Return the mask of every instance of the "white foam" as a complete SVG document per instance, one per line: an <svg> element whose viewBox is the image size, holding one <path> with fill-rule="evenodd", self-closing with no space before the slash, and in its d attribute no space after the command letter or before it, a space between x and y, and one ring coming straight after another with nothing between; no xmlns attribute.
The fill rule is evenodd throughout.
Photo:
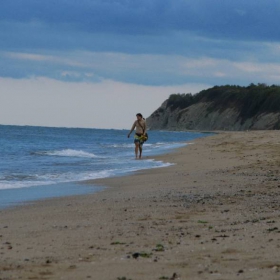
<svg viewBox="0 0 280 280"><path fill-rule="evenodd" d="M0 182L0 190L15 189L30 187L34 186L43 185L48 185L53 183L48 182L30 181L12 182L6 181L2 181L4 182Z"/></svg>
<svg viewBox="0 0 280 280"><path fill-rule="evenodd" d="M79 181L87 180L92 179L104 178L112 176L116 173L116 170L102 170L104 171L93 172L73 173L70 172L61 174L47 174L40 176L37 177L37 180L31 181L8 181L4 180L0 181L0 190L11 189L26 188L34 186L45 185L50 185L58 183L63 183Z"/></svg>
<svg viewBox="0 0 280 280"><path fill-rule="evenodd" d="M63 150L54 151L44 152L43 154L51 156L55 156L72 157L76 157L91 158L95 158L99 157L92 153L85 152L81 150L65 149Z"/></svg>
<svg viewBox="0 0 280 280"><path fill-rule="evenodd" d="M149 143L145 142L144 145L144 149L145 147L154 148L160 148L169 149L175 147L173 148L184 146L190 143L178 142L163 142ZM135 145L132 143L128 144L116 144L104 145L105 147L112 148L134 148ZM190 144L192 144L191 142Z"/></svg>
<svg viewBox="0 0 280 280"><path fill-rule="evenodd" d="M48 185L52 185L58 183L76 182L110 177L123 174L132 172L143 169L143 166L137 167L122 169L111 169L93 172L91 171L79 173L74 173L70 172L61 174L48 174L42 175L37 177L37 180L31 181L14 181L0 180L0 190L11 189L26 188L35 186ZM167 165L160 162L160 166L154 166L157 167L165 166ZM153 166L148 168L154 168ZM150 159L146 161L151 161Z"/></svg>
<svg viewBox="0 0 280 280"><path fill-rule="evenodd" d="M111 145L105 145L105 147L114 148L132 148L136 145L132 144L113 144Z"/></svg>
<svg viewBox="0 0 280 280"><path fill-rule="evenodd" d="M145 166L143 169L143 162L153 162L157 164L153 166L147 166L148 169L152 168L167 167L173 164L168 163L164 163L160 161L155 161L152 159L146 159L148 160L139 161L139 165L141 162L141 165L130 168L120 169L111 169L94 172L91 171L79 173L74 173L70 172L61 174L46 174L41 176L37 176L37 179L32 181L14 181L0 180L0 190L14 189L25 188L36 186L47 185L52 185L58 183L62 183L82 181L96 179L105 178L132 172L145 169Z"/></svg>

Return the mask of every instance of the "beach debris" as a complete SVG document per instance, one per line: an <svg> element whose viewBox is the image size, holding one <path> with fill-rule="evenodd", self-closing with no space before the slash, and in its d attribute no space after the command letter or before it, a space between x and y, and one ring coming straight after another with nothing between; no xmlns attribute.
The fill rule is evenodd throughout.
<svg viewBox="0 0 280 280"><path fill-rule="evenodd" d="M276 222L273 220L272 221L268 221L265 223L269 224L274 223Z"/></svg>
<svg viewBox="0 0 280 280"><path fill-rule="evenodd" d="M160 252L165 251L165 249L163 245L161 244L157 244L155 249L153 249L153 251Z"/></svg>
<svg viewBox="0 0 280 280"><path fill-rule="evenodd" d="M5 242L2 244L7 245L7 249L10 250L13 248L10 242Z"/></svg>
<svg viewBox="0 0 280 280"><path fill-rule="evenodd" d="M117 280L132 280L132 279L124 277L118 277Z"/></svg>
<svg viewBox="0 0 280 280"><path fill-rule="evenodd" d="M76 267L76 265L71 265L70 264L69 269L75 269Z"/></svg>
<svg viewBox="0 0 280 280"><path fill-rule="evenodd" d="M278 230L278 227L273 227L275 228L270 228L266 230L269 232L270 232Z"/></svg>
<svg viewBox="0 0 280 280"><path fill-rule="evenodd" d="M228 238L230 236L223 234L225 235L214 236L217 237L224 238Z"/></svg>
<svg viewBox="0 0 280 280"><path fill-rule="evenodd" d="M141 254L140 252L140 257L145 258L150 258L152 255L152 253L148 253L142 252Z"/></svg>
<svg viewBox="0 0 280 280"><path fill-rule="evenodd" d="M198 223L205 224L209 222L202 220L198 220Z"/></svg>
<svg viewBox="0 0 280 280"><path fill-rule="evenodd" d="M169 279L172 280L176 280L178 277L177 273L173 273L173 276Z"/></svg>
<svg viewBox="0 0 280 280"><path fill-rule="evenodd" d="M132 256L135 260L136 259L139 257L146 258L150 258L152 255L152 253L140 252L135 252L137 253L133 253Z"/></svg>
<svg viewBox="0 0 280 280"><path fill-rule="evenodd" d="M136 259L141 255L138 253L133 253L132 256L135 260Z"/></svg>
<svg viewBox="0 0 280 280"><path fill-rule="evenodd" d="M280 272L279 266L273 266L272 269L273 270L276 272Z"/></svg>
<svg viewBox="0 0 280 280"><path fill-rule="evenodd" d="M178 277L177 273L172 273L174 274L170 277L164 276L162 276L158 279L163 280L174 280L178 279L179 275Z"/></svg>
<svg viewBox="0 0 280 280"><path fill-rule="evenodd" d="M126 243L125 242L115 241L116 242L112 242L111 245L125 245Z"/></svg>

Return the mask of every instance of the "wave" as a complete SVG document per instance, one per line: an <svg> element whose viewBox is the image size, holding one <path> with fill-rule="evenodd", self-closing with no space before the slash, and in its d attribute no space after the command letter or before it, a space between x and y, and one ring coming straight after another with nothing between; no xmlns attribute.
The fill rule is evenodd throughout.
<svg viewBox="0 0 280 280"><path fill-rule="evenodd" d="M141 161L141 165L133 167L128 168L114 169L110 169L93 172L91 171L79 173L73 173L71 172L59 174L48 174L37 176L36 180L30 180L22 181L18 181L0 180L0 190L24 188L39 186L48 185L53 185L59 183L76 182L97 179L106 178L114 176L122 175L140 170L154 168L164 167L169 166L174 164L166 163L159 161L155 161L151 159ZM144 162L149 163L147 166L143 165ZM151 164L152 163L155 165L151 166Z"/></svg>
<svg viewBox="0 0 280 280"><path fill-rule="evenodd" d="M47 185L51 185L59 183L75 182L87 180L94 179L104 178L112 176L116 174L116 170L110 169L112 170L104 170L96 172L84 172L76 174L71 172L59 174L47 174L39 176L37 176L36 180L15 181L5 180L1 180L0 183L0 190L11 189L25 188L39 186Z"/></svg>
<svg viewBox="0 0 280 280"><path fill-rule="evenodd" d="M65 149L64 150L50 151L36 152L32 154L34 154L38 155L51 156L55 156L70 157L74 157L91 158L101 158L100 156L94 155L96 154L86 152L81 150Z"/></svg>
<svg viewBox="0 0 280 280"><path fill-rule="evenodd" d="M110 148L132 148L136 145L132 144L110 144L108 145L102 145L103 147Z"/></svg>
<svg viewBox="0 0 280 280"><path fill-rule="evenodd" d="M0 177L0 182L3 181L18 181L31 180L35 180L39 177L37 175L33 175L17 174L9 174L11 175L1 176Z"/></svg>
<svg viewBox="0 0 280 280"><path fill-rule="evenodd" d="M17 189L22 188L33 187L41 185L48 185L53 184L48 182L30 181L21 181L15 182L7 181L5 182L0 182L0 190Z"/></svg>
<svg viewBox="0 0 280 280"><path fill-rule="evenodd" d="M131 144L117 144L103 145L104 147L109 148L133 148L136 146L133 143ZM148 142L144 143L144 147L156 147L163 146L171 143L160 143L162 142L154 143L146 143Z"/></svg>

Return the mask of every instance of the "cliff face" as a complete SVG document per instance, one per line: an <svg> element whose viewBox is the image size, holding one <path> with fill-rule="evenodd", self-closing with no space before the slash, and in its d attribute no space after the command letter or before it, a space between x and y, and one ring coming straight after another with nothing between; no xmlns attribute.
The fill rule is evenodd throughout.
<svg viewBox="0 0 280 280"><path fill-rule="evenodd" d="M199 100L194 102L195 103L184 108L180 108L180 106L176 108L170 105L170 100L166 100L147 120L148 127L153 130L231 130L238 131L245 130L261 130L280 129L280 110L266 111L261 110L257 111L253 114L246 115L246 109L235 102L230 102L230 104L220 103L218 100L212 101L206 98L200 98Z"/></svg>

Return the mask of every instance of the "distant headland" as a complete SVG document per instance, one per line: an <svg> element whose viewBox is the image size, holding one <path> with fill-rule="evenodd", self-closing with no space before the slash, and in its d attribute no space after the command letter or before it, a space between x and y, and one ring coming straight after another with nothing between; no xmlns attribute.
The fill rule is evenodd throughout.
<svg viewBox="0 0 280 280"><path fill-rule="evenodd" d="M231 131L254 130L267 130L280 129L280 86L276 85L269 86L265 84L251 84L246 87L233 85L217 86L202 91L193 95L189 93L185 94L171 94L167 100L154 112L147 119L148 127L153 130L224 130Z"/></svg>

